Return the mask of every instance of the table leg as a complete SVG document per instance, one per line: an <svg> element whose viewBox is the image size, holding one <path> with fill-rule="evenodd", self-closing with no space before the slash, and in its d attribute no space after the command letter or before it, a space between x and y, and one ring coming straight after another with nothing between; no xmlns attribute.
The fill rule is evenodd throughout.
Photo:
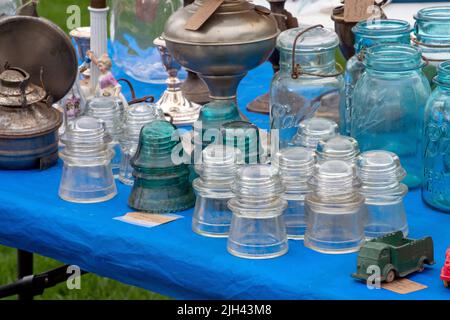
<svg viewBox="0 0 450 320"><path fill-rule="evenodd" d="M33 275L33 253L21 250L17 250L17 260L18 280L20 280L24 278L24 277ZM18 299L21 300L33 300L33 294L30 292L25 292L18 295Z"/></svg>

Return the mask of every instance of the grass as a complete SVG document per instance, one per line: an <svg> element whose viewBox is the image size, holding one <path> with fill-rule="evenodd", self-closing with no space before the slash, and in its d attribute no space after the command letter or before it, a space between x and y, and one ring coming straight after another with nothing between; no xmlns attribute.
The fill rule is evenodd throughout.
<svg viewBox="0 0 450 320"><path fill-rule="evenodd" d="M136 287L125 285L116 281L91 274L88 274L81 277L81 290L69 290L64 282L57 286L46 290L42 296L36 297L36 300L59 300L63 299L72 300L95 299L122 300L121 299L145 300L152 299L168 299L168 298ZM87 8L90 0L40 0L38 10L39 14L55 22L62 28L67 31L66 22L68 15L66 12L68 6L75 4L79 5L82 13L81 17L82 25L89 25L89 14ZM16 250L2 246L0 246L0 285L8 284L16 280ZM41 273L62 265L60 262L41 256L35 255L34 274ZM15 297L11 297L10 299L15 299Z"/></svg>
<svg viewBox="0 0 450 320"><path fill-rule="evenodd" d="M69 290L64 282L54 287L46 290L43 295L35 297L36 300L130 300L154 300L167 299L169 298L135 287L126 285L116 281L91 274L82 275L81 282L81 290ZM0 246L0 286L6 284L13 283L16 279L17 270L16 257L16 250L8 247ZM35 255L34 264L34 274L45 272L62 265L60 262L41 256ZM8 300L16 299L16 297L5 298Z"/></svg>

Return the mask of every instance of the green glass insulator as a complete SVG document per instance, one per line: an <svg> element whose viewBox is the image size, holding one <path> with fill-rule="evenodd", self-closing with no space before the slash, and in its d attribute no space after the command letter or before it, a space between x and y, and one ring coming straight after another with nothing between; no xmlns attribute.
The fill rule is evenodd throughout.
<svg viewBox="0 0 450 320"><path fill-rule="evenodd" d="M182 161L183 157L183 150L180 137L175 126L164 120L156 120L143 127L141 131L138 149L135 155L131 160L131 164L133 168L134 185L129 200L129 206L140 211L155 213L167 213L181 211L185 210L194 206L195 202L195 198L189 178L190 173L188 166Z"/></svg>

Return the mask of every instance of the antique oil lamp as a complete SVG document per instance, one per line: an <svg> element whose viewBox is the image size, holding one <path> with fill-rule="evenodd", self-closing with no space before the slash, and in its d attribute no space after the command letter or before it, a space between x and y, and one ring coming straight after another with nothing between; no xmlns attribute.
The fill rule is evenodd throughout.
<svg viewBox="0 0 450 320"><path fill-rule="evenodd" d="M244 0L223 0L215 11L208 11L207 0L196 0L194 3L178 10L168 20L163 34L167 47L177 61L188 70L195 72L205 81L209 88L212 101L204 106L200 113L199 119L202 123L203 132L208 129L219 129L222 124L227 122L241 119L236 102L236 91L239 83L248 71L263 63L273 52L276 38L279 33L276 21L268 9L256 6ZM200 16L206 17L206 19L196 19Z"/></svg>
<svg viewBox="0 0 450 320"><path fill-rule="evenodd" d="M0 169L14 169L18 170L39 168L44 169L56 164L58 156L58 129L62 122L62 116L59 111L51 107L52 103L60 100L71 88L75 80L77 72L76 55L70 40L61 29L46 19L33 17L18 16L0 18L0 76Z"/></svg>

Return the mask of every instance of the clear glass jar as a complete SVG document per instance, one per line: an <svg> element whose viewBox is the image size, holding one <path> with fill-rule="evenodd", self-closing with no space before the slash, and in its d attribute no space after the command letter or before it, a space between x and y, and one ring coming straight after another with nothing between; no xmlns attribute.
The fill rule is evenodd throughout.
<svg viewBox="0 0 450 320"><path fill-rule="evenodd" d="M365 241L364 230L367 220L367 209L364 203L364 197L360 195L360 189L361 183L356 174L356 169L353 164L340 160L329 160L316 165L313 176L308 182L311 191L306 197L306 215L307 227L304 239L305 246L322 253L338 254L354 252L358 251L361 246Z"/></svg>
<svg viewBox="0 0 450 320"><path fill-rule="evenodd" d="M286 232L286 228L283 213L287 206L287 202L281 198L284 190L278 171L269 165L248 165L239 169L231 188L235 196L227 203L233 214L229 232L229 236L227 246L228 252L236 256L244 258L257 259L275 258L284 254L288 251L288 244Z"/></svg>
<svg viewBox="0 0 450 320"><path fill-rule="evenodd" d="M241 152L236 148L223 145L212 144L208 146L202 153L202 164L197 164L195 168L200 177L193 181L193 187L197 195L195 208L192 221L192 227L195 232L202 235L212 237L228 237L232 214L227 205L228 201L233 197L231 186L235 177L241 157Z"/></svg>
<svg viewBox="0 0 450 320"><path fill-rule="evenodd" d="M69 124L61 140L65 147L60 153L60 157L64 162L59 191L59 196L66 201L80 203L91 203L107 201L116 195L117 191L110 163L114 155L114 151L110 148L111 138L107 132L104 123L92 117L82 117Z"/></svg>
<svg viewBox="0 0 450 320"><path fill-rule="evenodd" d="M424 57L428 59L429 65L424 68L424 71L431 84L437 73L437 67L439 63L450 60L450 6L439 6L421 9L414 17L416 21L414 28L414 43L422 50Z"/></svg>
<svg viewBox="0 0 450 320"><path fill-rule="evenodd" d="M339 44L338 36L331 30L319 27L300 26L302 27L287 30L281 33L277 40L277 48L280 53L280 70L273 78L270 91L270 109L271 135L277 135L278 142L272 137L272 147L271 154L275 154L278 150L293 146L293 139L296 135L301 122L314 116L323 117L339 122L340 103L344 103L344 82L341 70L336 69L335 51ZM301 34L293 50L296 38Z"/></svg>
<svg viewBox="0 0 450 320"><path fill-rule="evenodd" d="M164 84L168 76L158 51L153 41L162 34L166 22L169 17L173 13L183 5L183 0L112 0L112 7L110 33L113 53L112 57L115 65L119 67L129 76L142 82ZM186 77L186 72L182 70L178 76L181 80Z"/></svg>
<svg viewBox="0 0 450 320"><path fill-rule="evenodd" d="M404 167L408 174L404 182L408 187L412 188L421 186L423 173L422 142L423 119L425 106L431 90L428 82L422 70L424 65L420 49L408 45L394 44L396 45L382 44L367 49L364 62L366 69L356 86L353 95L353 105L351 121L351 136L358 141L361 151L380 150L390 151L397 154L400 158Z"/></svg>
<svg viewBox="0 0 450 320"><path fill-rule="evenodd" d="M138 146L140 133L143 126L152 121L158 119L165 119L164 114L161 109L150 103L141 103L132 105L125 111L123 120L121 124L121 130L119 139L121 150L121 158L119 179L123 184L132 185L134 181L132 174L133 170L131 166L130 161L136 152Z"/></svg>
<svg viewBox="0 0 450 320"><path fill-rule="evenodd" d="M355 55L349 59L346 66L345 79L345 109L340 112L340 132L344 135L350 135L350 127L352 104L352 96L355 85L363 73L365 68L362 59L365 49L378 44L385 43L395 43L410 44L411 25L406 21L398 20L378 20L363 21L358 23L352 30L355 37Z"/></svg>
<svg viewBox="0 0 450 320"><path fill-rule="evenodd" d="M364 196L368 211L368 220L365 229L366 238L371 239L380 237L401 230L406 238L408 234L408 224L403 200L408 191L407 186L401 183L406 174L400 163L398 156L390 152L384 151L369 151L360 155L357 160L357 165L358 175L362 182L361 194Z"/></svg>
<svg viewBox="0 0 450 320"><path fill-rule="evenodd" d="M425 111L424 144L425 148L424 153L424 181L422 191L422 197L426 203L435 208L446 212L450 212L450 61L441 64L438 69L438 74L434 81L437 85L437 87L429 98Z"/></svg>

